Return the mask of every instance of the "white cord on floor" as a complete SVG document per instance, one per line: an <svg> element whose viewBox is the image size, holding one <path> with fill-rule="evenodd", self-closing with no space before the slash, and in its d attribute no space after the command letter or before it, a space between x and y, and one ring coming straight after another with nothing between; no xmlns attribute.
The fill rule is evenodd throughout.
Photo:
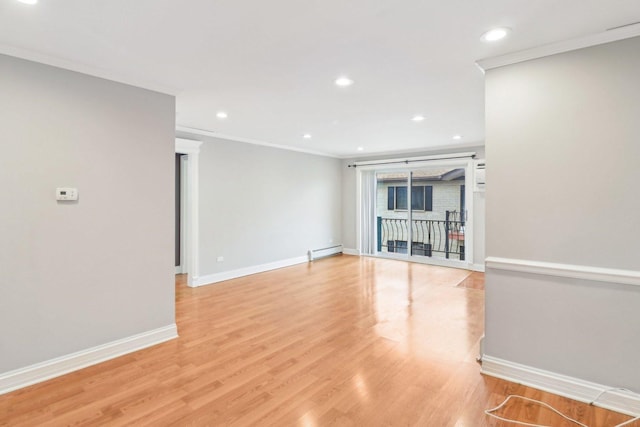
<svg viewBox="0 0 640 427"><path fill-rule="evenodd" d="M506 418L493 414L503 407L507 402L513 398L517 398L542 405L569 421L574 423L582 427L588 427L587 425L583 424L578 421L567 416L551 406L550 405L540 401L517 395L509 395L503 402L496 407L484 411L486 415L504 421L531 427L554 427L545 425L529 423ZM607 392L616 390L632 392L626 389L615 388L613 389L608 389L603 391L591 401L591 404L595 403L601 396ZM626 426L636 421L640 420L640 416L633 418L613 427L621 427Z"/></svg>
<svg viewBox="0 0 640 427"><path fill-rule="evenodd" d="M613 427L622 427L630 424L636 421L640 420L640 416L634 418L622 423L615 426Z"/></svg>
<svg viewBox="0 0 640 427"><path fill-rule="evenodd" d="M556 409L546 403L525 397L517 395L509 395L501 404L496 407L492 409L485 410L485 414L503 421L511 422L517 424L533 427L554 427L544 425L529 423L504 418L492 413L497 411L503 407L507 402L513 398L517 398L536 403L546 407L567 420L576 424L582 427L589 427L565 415Z"/></svg>

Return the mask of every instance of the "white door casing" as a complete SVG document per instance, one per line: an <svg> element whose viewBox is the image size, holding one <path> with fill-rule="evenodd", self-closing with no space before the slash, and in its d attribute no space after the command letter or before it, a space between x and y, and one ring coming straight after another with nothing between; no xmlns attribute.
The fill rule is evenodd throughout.
<svg viewBox="0 0 640 427"><path fill-rule="evenodd" d="M184 257L182 261L183 267L187 269L188 278L187 282L189 286L193 287L199 276L199 243L198 239L199 231L199 174L198 170L199 164L199 155L201 143L203 142L199 141L176 138L175 145L175 152L186 155L186 172L184 176L186 177L186 198L184 219L185 223L184 230L184 247L183 251Z"/></svg>

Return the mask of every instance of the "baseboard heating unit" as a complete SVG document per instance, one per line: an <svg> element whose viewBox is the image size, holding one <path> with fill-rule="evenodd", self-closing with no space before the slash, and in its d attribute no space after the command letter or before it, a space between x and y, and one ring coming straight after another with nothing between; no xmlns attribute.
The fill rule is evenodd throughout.
<svg viewBox="0 0 640 427"><path fill-rule="evenodd" d="M316 249L312 249L308 250L309 261L313 261L322 258L342 253L343 251L343 245L335 245L333 246Z"/></svg>

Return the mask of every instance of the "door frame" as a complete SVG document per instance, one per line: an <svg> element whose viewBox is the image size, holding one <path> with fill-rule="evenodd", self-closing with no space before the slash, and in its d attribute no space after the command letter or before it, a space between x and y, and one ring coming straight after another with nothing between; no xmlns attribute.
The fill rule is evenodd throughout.
<svg viewBox="0 0 640 427"><path fill-rule="evenodd" d="M181 259L181 264L182 270L188 274L187 282L188 286L195 287L199 276L199 168L199 155L202 142L199 141L176 138L175 143L175 153L184 154L186 158L182 164L186 170L182 175L185 182L181 184L186 190L184 197L185 202L183 205L183 215L181 227L183 232L183 241Z"/></svg>
<svg viewBox="0 0 640 427"><path fill-rule="evenodd" d="M186 249L187 242L186 238L187 230L187 190L188 192L187 183L187 167L188 155L177 153L175 154L180 154L180 176L179 180L180 190L180 198L179 203L180 221L178 225L180 228L180 255L179 253L180 263L176 268L176 274L184 274L188 273L187 262L187 255L188 251Z"/></svg>
<svg viewBox="0 0 640 427"><path fill-rule="evenodd" d="M466 257L464 261L442 259L431 257L424 257L411 255L409 250L406 254L363 254L369 256L394 259L436 265L473 270L474 260L473 246L474 242L474 220L473 191L468 190L473 188L473 179L474 165L472 153L465 153L457 158L448 158L444 159L440 155L434 156L433 160L426 158L409 159L402 164L380 161L380 163L357 165L356 173L357 189L357 239L358 251L362 255L362 217L364 213L362 205L362 171L409 171L423 167L456 166L465 168L465 206L467 213L465 223L465 239ZM378 237L374 228L374 237L377 241ZM408 195L408 203L411 203L409 190ZM407 187L410 188L411 183L409 178Z"/></svg>

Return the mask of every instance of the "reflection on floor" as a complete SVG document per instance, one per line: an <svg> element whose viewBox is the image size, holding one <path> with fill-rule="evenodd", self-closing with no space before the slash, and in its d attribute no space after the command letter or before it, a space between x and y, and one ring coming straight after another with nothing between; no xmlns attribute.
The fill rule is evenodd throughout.
<svg viewBox="0 0 640 427"><path fill-rule="evenodd" d="M480 375L476 359L484 318L483 275L461 270L373 258L338 256L326 259L194 289L185 286L185 276L177 276L176 300L178 339L0 397L0 425L103 425L252 426L446 426L467 427L511 425L488 419L482 410L498 405L507 394L519 394L546 401L589 426L609 426L629 418L512 383ZM557 415L527 404L517 403L507 406L501 413L525 421L551 425L563 425Z"/></svg>
<svg viewBox="0 0 640 427"><path fill-rule="evenodd" d="M469 289L484 290L484 273L476 272L471 272L466 278L456 286L460 287Z"/></svg>

